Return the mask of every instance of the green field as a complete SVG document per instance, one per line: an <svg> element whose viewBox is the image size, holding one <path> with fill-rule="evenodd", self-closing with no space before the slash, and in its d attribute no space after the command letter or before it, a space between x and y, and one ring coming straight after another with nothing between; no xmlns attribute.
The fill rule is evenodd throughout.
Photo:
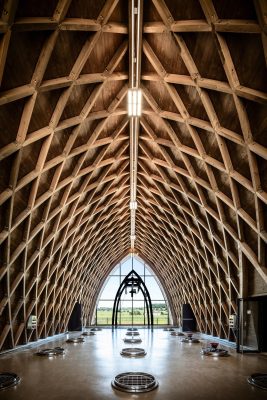
<svg viewBox="0 0 267 400"><path fill-rule="evenodd" d="M124 325L128 325L133 323L138 325L142 325L148 322L144 320L144 308L134 308L132 316L132 308L122 309L120 313L118 313L118 322ZM97 325L112 325L112 308L102 307L97 309ZM158 308L153 306L154 325L164 325L168 324L168 313L167 308L161 305Z"/></svg>

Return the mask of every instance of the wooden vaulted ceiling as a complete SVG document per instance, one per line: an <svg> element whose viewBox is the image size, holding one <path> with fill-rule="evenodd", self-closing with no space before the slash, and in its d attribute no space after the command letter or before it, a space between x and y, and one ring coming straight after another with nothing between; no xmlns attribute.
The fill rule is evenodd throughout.
<svg viewBox="0 0 267 400"><path fill-rule="evenodd" d="M98 292L109 271L130 250L130 216L129 123L126 100L129 74L128 37L128 2L124 0L41 0L1 0L0 107L0 348L8 348L66 330L68 320L75 301L83 302L84 320L89 324ZM144 0L141 86L143 93L143 113L141 118L138 153L136 234L136 252L154 267L168 295L175 322L179 322L182 302L191 302L201 331L229 338L228 315L236 312L236 297L266 292L267 276L266 262L267 186L267 81L266 77L267 41L267 2L263 0L164 0ZM31 313L38 316L37 331L26 330L26 322Z"/></svg>

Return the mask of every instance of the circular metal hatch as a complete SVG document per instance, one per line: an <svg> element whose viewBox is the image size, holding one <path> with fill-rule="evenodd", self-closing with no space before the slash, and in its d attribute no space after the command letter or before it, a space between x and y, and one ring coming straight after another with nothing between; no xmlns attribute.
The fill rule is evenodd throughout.
<svg viewBox="0 0 267 400"><path fill-rule="evenodd" d="M125 343L130 343L132 344L141 343L142 341L140 337L136 338L133 337L129 338L127 337L123 339Z"/></svg>
<svg viewBox="0 0 267 400"><path fill-rule="evenodd" d="M138 329L136 328L127 328L127 331L131 332L138 331Z"/></svg>
<svg viewBox="0 0 267 400"><path fill-rule="evenodd" d="M182 336L185 336L184 333L175 331L171 332L171 335L174 336L180 336L178 337Z"/></svg>
<svg viewBox="0 0 267 400"><path fill-rule="evenodd" d="M194 337L190 338L186 337L187 338L184 338L180 341L183 343L200 343L199 339L193 338Z"/></svg>
<svg viewBox="0 0 267 400"><path fill-rule="evenodd" d="M65 353L64 349L60 347L56 347L51 349L49 348L41 350L35 353L36 355L40 356L53 357L51 356L61 355L65 354Z"/></svg>
<svg viewBox="0 0 267 400"><path fill-rule="evenodd" d="M0 390L1 390L17 385L20 381L20 377L14 373L4 372L2 373L0 373Z"/></svg>
<svg viewBox="0 0 267 400"><path fill-rule="evenodd" d="M66 343L81 343L85 341L83 337L79 337L75 338L71 338L67 340L66 339Z"/></svg>
<svg viewBox="0 0 267 400"><path fill-rule="evenodd" d="M211 347L206 347L208 348L202 348L201 353L203 355L215 357L224 357L229 355L228 351L223 349L215 349Z"/></svg>
<svg viewBox="0 0 267 400"><path fill-rule="evenodd" d="M89 331L85 331L80 335L85 336L94 336L95 334L95 332L91 331L87 332Z"/></svg>
<svg viewBox="0 0 267 400"><path fill-rule="evenodd" d="M158 384L154 376L146 373L138 372L129 372L125 373L122 373L116 376L114 380L112 381L112 385L114 388L124 392L133 393L141 393L148 392L157 388Z"/></svg>
<svg viewBox="0 0 267 400"><path fill-rule="evenodd" d="M119 353L123 356L133 358L143 357L147 354L145 350L142 348L123 348L121 352Z"/></svg>
<svg viewBox="0 0 267 400"><path fill-rule="evenodd" d="M133 332L126 332L126 336L139 336L140 334L140 333L136 331L131 331Z"/></svg>
<svg viewBox="0 0 267 400"><path fill-rule="evenodd" d="M254 373L256 374L253 374L248 378L248 382L252 385L258 388L265 390L267 390L267 374L258 373Z"/></svg>

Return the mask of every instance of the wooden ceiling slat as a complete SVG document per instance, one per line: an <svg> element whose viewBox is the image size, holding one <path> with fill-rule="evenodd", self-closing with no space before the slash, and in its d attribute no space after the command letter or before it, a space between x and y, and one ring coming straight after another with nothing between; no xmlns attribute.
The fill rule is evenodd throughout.
<svg viewBox="0 0 267 400"><path fill-rule="evenodd" d="M109 0L93 6L83 1L59 0L55 7L43 2L31 10L31 0L23 10L17 0L7 0L4 4L0 24L1 39L0 48L0 122L1 130L0 161L0 291L5 294L0 299L0 348L6 349L49 335L65 331L74 303L78 300L83 302L83 323L92 323L95 304L108 272L130 251L130 174L129 147L130 127L126 106L129 72L128 47L128 5L124 0ZM267 282L266 255L267 232L266 225L267 189L265 176L267 155L265 128L267 96L264 75L267 60L265 2L256 0L251 18L240 8L238 14L230 8L226 14L222 5L211 0L198 0L199 8L187 4L177 10L173 1L149 0L144 11L141 83L144 107L140 123L138 154L136 232L136 253L153 267L166 292L175 323L181 323L181 309L184 302L191 303L200 331L224 338L234 339L227 323L228 316L236 311L237 297L255 294ZM38 329L32 334L24 328L31 313L38 316Z"/></svg>

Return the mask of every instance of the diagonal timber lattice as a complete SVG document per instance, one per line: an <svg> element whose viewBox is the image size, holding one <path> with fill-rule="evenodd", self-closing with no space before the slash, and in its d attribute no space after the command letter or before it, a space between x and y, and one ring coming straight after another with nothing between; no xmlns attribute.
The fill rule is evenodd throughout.
<svg viewBox="0 0 267 400"><path fill-rule="evenodd" d="M128 253L130 248L130 179L129 142L130 130L126 102L129 74L128 47L128 3L123 0L75 0L27 1L1 0L0 45L0 289L0 349L13 347L66 330L70 314L76 301L82 301L84 323L90 323L96 299L102 284L112 267ZM231 339L228 323L229 314L235 313L237 296L266 293L267 281L266 254L267 196L267 82L266 78L267 42L267 3L263 0L224 0L147 0L144 4L142 49L141 84L143 95L143 113L140 119L137 184L136 238L135 251L153 267L165 289L174 315L174 322L179 323L182 303L190 302L195 313L200 331ZM38 316L37 331L26 330L27 319L32 313Z"/></svg>

